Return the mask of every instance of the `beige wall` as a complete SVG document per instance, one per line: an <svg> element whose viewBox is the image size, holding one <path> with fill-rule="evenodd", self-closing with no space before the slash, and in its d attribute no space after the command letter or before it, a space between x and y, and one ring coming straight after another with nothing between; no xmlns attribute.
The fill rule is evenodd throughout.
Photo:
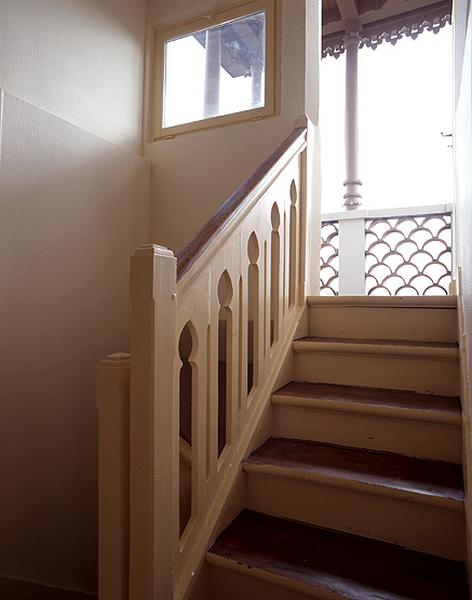
<svg viewBox="0 0 472 600"><path fill-rule="evenodd" d="M225 200L283 140L293 129L295 119L306 111L316 125L318 118L318 92L316 84L318 73L318 51L320 19L320 3L316 0L280 0L281 14L281 43L279 48L281 55L281 99L279 115L264 120L184 134L170 140L160 141L146 145L145 155L153 164L151 216L151 232L153 241L169 247L175 251L182 249ZM157 30L236 2L215 1L211 2L196 2L192 0L151 0L150 21ZM309 29L310 35L306 36L305 27Z"/></svg>
<svg viewBox="0 0 472 600"><path fill-rule="evenodd" d="M104 354L129 349L128 259L135 247L148 240L150 165L131 150L140 148L143 56L146 10L146 0L0 0L0 92L2 99L0 138L0 475L0 574L80 590L96 590L97 566L97 456L95 387L95 364Z"/></svg>
<svg viewBox="0 0 472 600"><path fill-rule="evenodd" d="M134 150L140 149L141 141L141 117L143 74L143 54L147 9L147 0L8 0L0 0L0 88L73 124L121 146Z"/></svg>
<svg viewBox="0 0 472 600"><path fill-rule="evenodd" d="M471 171L472 157L472 13L469 0L455 0L455 29L456 71L455 75L456 107L455 134L454 138L456 165L456 215L457 265L460 270L461 311L463 319L462 327L463 375L463 408L465 461L466 473L468 532L469 574L472 578L472 501L470 497L472 489L472 391L470 380L472 373L472 203L472 176Z"/></svg>

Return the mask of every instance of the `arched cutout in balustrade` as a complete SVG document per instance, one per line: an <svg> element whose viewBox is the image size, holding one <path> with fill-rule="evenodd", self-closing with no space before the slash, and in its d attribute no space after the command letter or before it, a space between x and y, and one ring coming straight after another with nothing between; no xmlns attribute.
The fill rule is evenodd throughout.
<svg viewBox="0 0 472 600"><path fill-rule="evenodd" d="M270 278L270 344L271 346L279 339L279 306L280 284L280 235L279 231L280 225L280 213L277 204L274 202L271 213L271 222L272 226L271 239L271 251Z"/></svg>
<svg viewBox="0 0 472 600"><path fill-rule="evenodd" d="M233 296L233 289L230 277L226 270L219 279L218 288L219 313L218 318L218 456L220 456L230 439L230 430L232 378L232 331L233 323L231 307L231 303Z"/></svg>
<svg viewBox="0 0 472 600"><path fill-rule="evenodd" d="M292 181L290 188L290 198L291 202L290 211L290 219L289 262L289 306L292 307L295 303L297 272L297 233L298 229L297 224L297 209L298 193L295 181Z"/></svg>
<svg viewBox="0 0 472 600"><path fill-rule="evenodd" d="M243 406L243 400L245 396L244 389L245 374L244 372L246 361L246 356L244 350L245 339L244 332L245 323L244 318L244 310L245 306L244 299L244 285L243 278L241 275L239 278L238 308L239 306L238 323L239 328L238 337L238 366L239 370L238 401L238 408L240 412Z"/></svg>
<svg viewBox="0 0 472 600"><path fill-rule="evenodd" d="M247 331L247 394L249 395L252 390L258 383L258 371L259 327L259 304L259 269L258 265L259 253L259 244L255 233L253 232L249 238L247 249L249 262L248 273L248 300Z"/></svg>
<svg viewBox="0 0 472 600"><path fill-rule="evenodd" d="M192 415L196 392L197 367L193 360L197 347L197 339L195 329L189 321L182 330L179 340L178 349L181 365L179 375L179 417L180 439L180 458L179 462L180 484L179 492L180 514L180 535L184 531L191 517L192 511Z"/></svg>

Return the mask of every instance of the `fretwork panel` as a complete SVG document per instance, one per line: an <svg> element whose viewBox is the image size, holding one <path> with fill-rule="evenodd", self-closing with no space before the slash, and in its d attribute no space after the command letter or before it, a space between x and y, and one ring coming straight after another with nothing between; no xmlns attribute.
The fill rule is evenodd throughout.
<svg viewBox="0 0 472 600"><path fill-rule="evenodd" d="M452 246L451 213L389 218L381 218L366 220L366 253L365 257L366 287L366 295L401 295L447 295L452 271Z"/></svg>
<svg viewBox="0 0 472 600"><path fill-rule="evenodd" d="M321 231L320 271L320 294L323 296L334 296L339 294L339 223L335 221L322 222Z"/></svg>

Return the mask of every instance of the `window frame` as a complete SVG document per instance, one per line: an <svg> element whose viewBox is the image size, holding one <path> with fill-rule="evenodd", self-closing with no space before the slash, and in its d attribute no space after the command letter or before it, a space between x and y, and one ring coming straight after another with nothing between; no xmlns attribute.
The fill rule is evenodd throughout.
<svg viewBox="0 0 472 600"><path fill-rule="evenodd" d="M201 17L188 22L155 32L154 69L154 82L152 98L152 141L173 137L180 134L204 129L266 118L275 114L276 102L276 0L253 0L243 4L216 12L209 16ZM165 51L166 43L175 39L255 14L265 12L265 29L266 33L265 46L265 101L264 106L228 114L211 117L178 125L163 127L164 109L165 79Z"/></svg>

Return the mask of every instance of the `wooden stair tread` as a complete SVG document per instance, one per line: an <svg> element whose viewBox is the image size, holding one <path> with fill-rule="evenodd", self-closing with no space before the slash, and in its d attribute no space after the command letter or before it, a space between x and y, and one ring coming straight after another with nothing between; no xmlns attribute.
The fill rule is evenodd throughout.
<svg viewBox="0 0 472 600"><path fill-rule="evenodd" d="M386 408L405 410L409 409L424 412L432 411L443 413L453 418L460 419L461 413L460 399L456 397L443 396L417 393L413 391L336 385L332 384L323 384L304 382L291 382L275 392L273 397L293 397L322 400L328 404L334 402L356 405L360 404Z"/></svg>
<svg viewBox="0 0 472 600"><path fill-rule="evenodd" d="M336 480L344 480L415 495L462 503L464 499L462 466L433 460L414 458L391 453L344 447L321 443L277 438L270 438L245 461L249 468L254 465L281 468L293 474L309 475Z"/></svg>
<svg viewBox="0 0 472 600"><path fill-rule="evenodd" d="M300 523L245 510L235 520L220 536L209 550L209 562L212 557L220 557L248 568L248 575L255 569L281 577L318 591L335 593L340 598L352 600L364 600L368 598L386 600L466 600L468 596L464 565L460 563L409 550L382 542L311 526Z"/></svg>
<svg viewBox="0 0 472 600"><path fill-rule="evenodd" d="M43 586L36 584L0 577L0 600L98 600L98 596L77 592Z"/></svg>
<svg viewBox="0 0 472 600"><path fill-rule="evenodd" d="M396 339L380 339L358 338L348 338L324 337L308 336L295 340L295 342L314 342L323 343L356 344L380 346L401 346L427 348L450 348L454 349L458 348L458 344L454 342L431 342Z"/></svg>

